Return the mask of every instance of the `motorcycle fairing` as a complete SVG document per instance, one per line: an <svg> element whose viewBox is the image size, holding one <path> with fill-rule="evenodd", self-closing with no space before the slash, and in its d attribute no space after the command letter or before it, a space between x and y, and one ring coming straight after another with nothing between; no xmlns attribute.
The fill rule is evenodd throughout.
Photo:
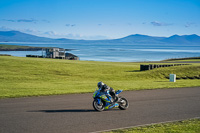
<svg viewBox="0 0 200 133"><path fill-rule="evenodd" d="M95 95L99 95L99 91L98 90L93 93L93 98L97 96Z"/></svg>
<svg viewBox="0 0 200 133"><path fill-rule="evenodd" d="M119 107L119 104L117 103L113 104L110 104L105 107L105 109L110 109L115 107L115 108Z"/></svg>
<svg viewBox="0 0 200 133"><path fill-rule="evenodd" d="M103 101L107 102L111 102L110 101L106 95L101 95L100 97Z"/></svg>
<svg viewBox="0 0 200 133"><path fill-rule="evenodd" d="M101 103L101 99L97 98L98 105L102 104Z"/></svg>

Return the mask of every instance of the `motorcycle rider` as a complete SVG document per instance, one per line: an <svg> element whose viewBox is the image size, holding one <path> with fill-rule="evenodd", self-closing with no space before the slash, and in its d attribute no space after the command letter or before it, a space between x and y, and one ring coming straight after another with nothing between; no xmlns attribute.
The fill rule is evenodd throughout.
<svg viewBox="0 0 200 133"><path fill-rule="evenodd" d="M97 85L100 90L100 92L103 92L110 101L110 103L113 103L113 99L115 99L115 90L111 87L110 87L102 82L101 80L100 83L99 81Z"/></svg>

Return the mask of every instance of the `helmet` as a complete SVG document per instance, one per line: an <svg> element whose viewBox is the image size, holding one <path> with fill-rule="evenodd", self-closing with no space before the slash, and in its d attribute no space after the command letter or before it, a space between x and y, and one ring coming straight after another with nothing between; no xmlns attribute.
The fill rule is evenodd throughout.
<svg viewBox="0 0 200 133"><path fill-rule="evenodd" d="M99 82L98 83L97 85L99 89L100 88L105 84L101 81Z"/></svg>

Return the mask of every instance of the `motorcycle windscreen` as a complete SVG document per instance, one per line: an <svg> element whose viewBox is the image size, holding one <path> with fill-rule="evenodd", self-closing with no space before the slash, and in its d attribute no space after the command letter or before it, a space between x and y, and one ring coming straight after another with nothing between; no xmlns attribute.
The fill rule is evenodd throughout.
<svg viewBox="0 0 200 133"><path fill-rule="evenodd" d="M121 93L123 90L119 90L115 93L117 94Z"/></svg>

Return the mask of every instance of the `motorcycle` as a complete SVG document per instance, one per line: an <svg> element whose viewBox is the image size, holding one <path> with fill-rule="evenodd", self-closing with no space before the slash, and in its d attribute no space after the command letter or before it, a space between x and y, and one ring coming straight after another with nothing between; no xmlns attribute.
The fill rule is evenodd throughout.
<svg viewBox="0 0 200 133"><path fill-rule="evenodd" d="M116 97L109 96L107 95L106 97L105 93L102 93L100 89L98 90L96 90L93 94L94 101L93 102L93 108L97 111L102 111L106 109L118 108L122 110L126 110L129 106L129 103L127 99L123 97L119 96L119 94L124 90L120 90L116 91L115 96Z"/></svg>

